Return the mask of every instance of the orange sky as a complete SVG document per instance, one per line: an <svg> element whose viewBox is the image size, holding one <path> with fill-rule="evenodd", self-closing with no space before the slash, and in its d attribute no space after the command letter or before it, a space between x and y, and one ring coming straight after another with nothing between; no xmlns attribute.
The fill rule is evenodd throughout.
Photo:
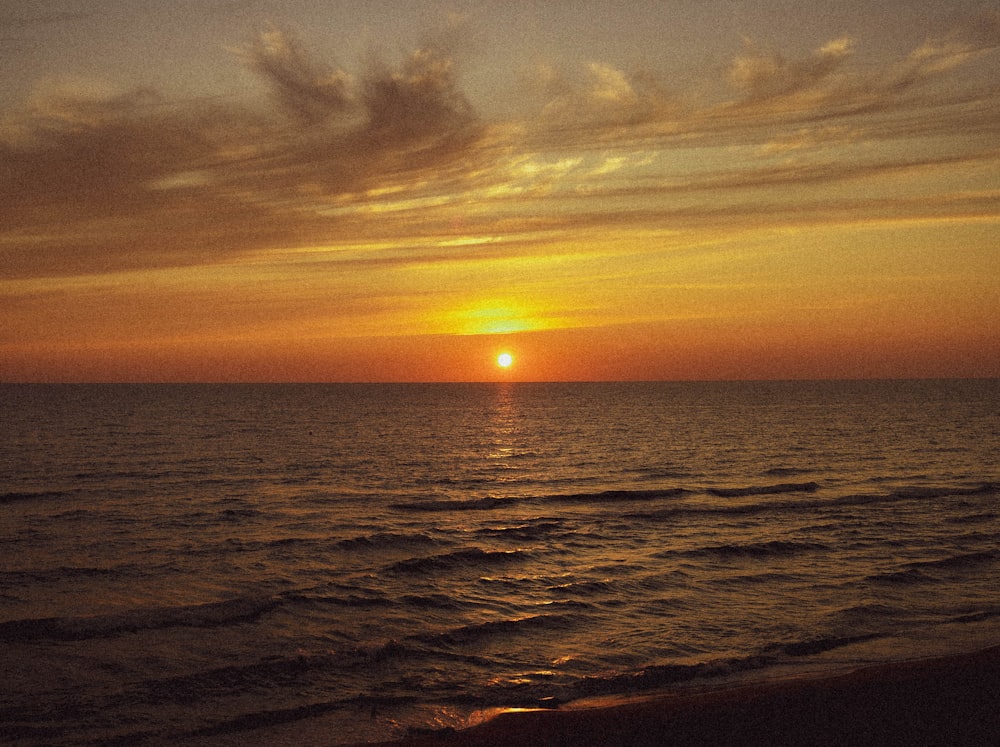
<svg viewBox="0 0 1000 747"><path fill-rule="evenodd" d="M1000 376L1000 83L1000 14L970 1L939 10L936 3L852 3L823 14L781 3L653 3L374 3L366 13L303 0L236 15L193 5L174 20L126 2L97 3L92 12L70 12L59 2L15 2L0 17L11 75L0 91L0 381L383 381L576 380ZM495 365L501 350L516 357L507 371Z"/></svg>

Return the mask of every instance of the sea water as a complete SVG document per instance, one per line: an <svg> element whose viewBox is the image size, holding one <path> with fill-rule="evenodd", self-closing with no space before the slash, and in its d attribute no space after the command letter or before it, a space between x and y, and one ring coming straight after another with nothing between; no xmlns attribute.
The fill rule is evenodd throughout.
<svg viewBox="0 0 1000 747"><path fill-rule="evenodd" d="M1000 381L409 385L0 386L0 742L25 745L172 744L188 738L248 734L272 724L322 718L332 743L404 736L409 729L462 725L493 708L556 705L583 698L709 686L737 678L786 676L1000 644Z"/></svg>

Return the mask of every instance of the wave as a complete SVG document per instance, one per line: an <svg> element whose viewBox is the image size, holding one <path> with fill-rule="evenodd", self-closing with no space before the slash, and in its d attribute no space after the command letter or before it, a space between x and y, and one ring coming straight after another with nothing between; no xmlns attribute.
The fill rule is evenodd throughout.
<svg viewBox="0 0 1000 747"><path fill-rule="evenodd" d="M216 516L222 520L229 522L237 522L243 519L259 517L265 514L261 510L252 508L227 508L218 512Z"/></svg>
<svg viewBox="0 0 1000 747"><path fill-rule="evenodd" d="M563 522L559 519L551 518L531 521L511 526L479 528L474 532L478 535L503 539L526 540L535 540L551 536L564 531Z"/></svg>
<svg viewBox="0 0 1000 747"><path fill-rule="evenodd" d="M243 731L261 729L320 716L343 708L350 704L343 701L330 701L310 704L291 708L249 712L223 721L188 732L182 736L189 738L211 737L237 733Z"/></svg>
<svg viewBox="0 0 1000 747"><path fill-rule="evenodd" d="M667 688L699 679L714 679L766 669L780 664L790 658L813 656L839 648L882 638L885 634L872 633L853 636L835 636L767 644L756 653L735 657L711 660L689 664L666 664L649 666L637 671L584 677L571 686L569 695L571 699L604 695L631 694Z"/></svg>
<svg viewBox="0 0 1000 747"><path fill-rule="evenodd" d="M432 609L455 610L461 609L467 605L457 598L441 593L433 593L420 595L415 594L403 595L399 601L404 604L420 609Z"/></svg>
<svg viewBox="0 0 1000 747"><path fill-rule="evenodd" d="M851 636L844 636L820 638L786 643L769 644L764 651L775 652L794 657L810 656L858 643L866 642L884 637L881 633L867 633Z"/></svg>
<svg viewBox="0 0 1000 747"><path fill-rule="evenodd" d="M599 503L647 501L676 497L692 492L684 488L671 488L667 489L631 490L607 490L593 493L559 494L545 496L543 500L554 502L583 503Z"/></svg>
<svg viewBox="0 0 1000 747"><path fill-rule="evenodd" d="M189 551L189 554L215 555L221 552L236 553L300 551L307 551L316 553L374 551L381 551L438 545L437 541L423 533L407 533L375 532L342 539L327 537L303 536L294 536L268 540L229 538L214 545L203 545Z"/></svg>
<svg viewBox="0 0 1000 747"><path fill-rule="evenodd" d="M623 518L656 521L670 520L687 516L724 515L735 516L748 516L760 513L779 512L800 508L810 508L824 504L776 502L768 503L747 504L734 506L725 505L707 506L685 506L669 507L647 511L634 511L623 514Z"/></svg>
<svg viewBox="0 0 1000 747"><path fill-rule="evenodd" d="M333 651L264 658L250 662L208 669L188 674L145 681L138 689L138 698L156 702L196 703L207 698L235 693L287 688L303 689L312 677L325 681L332 677L350 676L376 665L426 659L454 661L489 667L491 662L478 655L444 650L446 646L474 642L493 635L507 634L518 629L517 621L500 621L495 623L462 626L450 631L412 635L399 640L392 639L378 643ZM414 696L398 696L358 695L338 702L342 705L372 704L415 701ZM246 724L245 717L240 717L235 721L208 728L221 730L239 730L238 724ZM547 622L526 620L521 623L526 627L553 625L553 621ZM289 711L265 712L260 718L267 719L269 713L309 713L295 708Z"/></svg>
<svg viewBox="0 0 1000 747"><path fill-rule="evenodd" d="M478 567L489 567L522 561L531 557L531 552L524 550L498 551L485 551L478 548L469 548L452 552L403 560L390 565L387 570L391 573L412 573L417 574L466 567L471 565Z"/></svg>
<svg viewBox="0 0 1000 747"><path fill-rule="evenodd" d="M254 621L280 604L280 600L273 598L240 598L219 602L189 606L138 609L109 615L89 617L58 617L15 620L0 623L0 642L24 642L40 640L76 641L111 637L127 633L175 627L212 628Z"/></svg>
<svg viewBox="0 0 1000 747"><path fill-rule="evenodd" d="M612 489L593 492L569 493L557 493L535 496L499 498L490 496L463 500L426 500L392 504L391 509L426 512L447 511L479 511L496 509L529 500L537 500L548 503L591 503L596 504L638 502L647 502L675 498L700 491L686 487L647 489ZM702 492L721 497L738 497L799 492L815 492L821 487L817 482L793 483L735 488L709 488Z"/></svg>
<svg viewBox="0 0 1000 747"><path fill-rule="evenodd" d="M918 486L904 487L884 493L875 493L853 494L838 497L830 500L817 503L816 507L832 506L836 507L851 506L859 507L887 503L910 501L916 499L928 500L938 498L989 495L997 492L997 486L991 483L985 483L972 487L928 487Z"/></svg>
<svg viewBox="0 0 1000 747"><path fill-rule="evenodd" d="M675 469L667 468L649 467L647 468L639 468L635 470L640 479L647 480L678 479L691 479L696 474L684 469Z"/></svg>
<svg viewBox="0 0 1000 747"><path fill-rule="evenodd" d="M483 498L463 500L428 500L393 504L389 507L398 510L425 512L448 511L469 511L490 510L513 503L517 499L500 499L492 497L483 497Z"/></svg>
<svg viewBox="0 0 1000 747"><path fill-rule="evenodd" d="M942 571L967 570L994 563L1000 558L1000 551L982 551L977 552L954 555L934 560L912 562L899 569L871 575L865 578L867 582L897 584L911 584L933 582L934 578L931 574L935 571Z"/></svg>
<svg viewBox="0 0 1000 747"><path fill-rule="evenodd" d="M419 609L436 609L459 610L469 606L459 598L442 593L406 594L399 597L389 597L376 592L366 595L350 590L344 595L319 594L298 591L281 594L281 599L293 608L304 607L318 609L329 606L356 609L398 609L402 604Z"/></svg>
<svg viewBox="0 0 1000 747"><path fill-rule="evenodd" d="M499 498L491 496L461 500L423 500L391 504L392 509L419 512L486 511L507 507L527 501L539 501L547 503L608 504L652 502L700 493L720 498L746 498L820 492L824 486L814 481L726 487L696 488L692 486L648 489L613 489L594 492L566 493ZM688 514L724 514L749 515L754 513L786 510L868 505L886 502L995 494L1000 490L1000 485L988 482L972 486L938 487L917 486L903 487L889 492L846 495L822 500L786 502L775 501L749 504L704 506L672 506L651 511L627 513L624 518L661 519ZM773 468L768 474L794 474L793 468Z"/></svg>
<svg viewBox="0 0 1000 747"><path fill-rule="evenodd" d="M579 581L547 586L547 591L563 594L576 594L581 593L585 595L596 595L606 593L615 593L618 589L618 583L611 579L600 580Z"/></svg>
<svg viewBox="0 0 1000 747"><path fill-rule="evenodd" d="M60 498L69 495L69 491L32 491L24 492L16 491L0 493L0 505L12 503L44 499Z"/></svg>
<svg viewBox="0 0 1000 747"><path fill-rule="evenodd" d="M904 610L898 606L877 602L869 602L848 606L830 613L829 619L833 624L857 629L861 626L866 626L877 620L891 620L897 618L904 614Z"/></svg>
<svg viewBox="0 0 1000 747"><path fill-rule="evenodd" d="M870 583L884 584L905 585L923 583L930 580L928 576L915 569L907 569L873 574L866 576L864 580Z"/></svg>
<svg viewBox="0 0 1000 747"><path fill-rule="evenodd" d="M748 516L761 513L810 510L849 507L860 507L922 499L992 495L1000 490L995 483L985 483L969 487L918 487L904 488L884 493L851 494L832 498L790 501L773 501L732 505L673 506L647 511L636 511L623 514L624 518L647 520L669 520L689 515L721 515ZM705 492L721 497L739 497L797 492L814 492L821 487L815 483L803 483L756 487L725 489L710 489Z"/></svg>
<svg viewBox="0 0 1000 747"><path fill-rule="evenodd" d="M815 502L791 504L776 504L811 507L867 505L886 502L896 502L905 500L988 495L1000 492L1000 486L993 483L983 483L971 486L960 487L933 486L906 486L882 493L852 494ZM776 494L791 492L815 492L822 487L817 483L791 483L759 487L728 489L711 489L706 492L722 497L734 497Z"/></svg>
<svg viewBox="0 0 1000 747"><path fill-rule="evenodd" d="M960 615L949 619L948 622L953 623L969 623L980 622L995 618L1000 616L1000 610L987 610Z"/></svg>
<svg viewBox="0 0 1000 747"><path fill-rule="evenodd" d="M365 596L360 594L352 593L343 596L321 595L299 592L291 592L282 595L282 600L296 607L304 607L317 609L329 606L357 609L386 608L394 608L398 606L397 602L381 596Z"/></svg>
<svg viewBox="0 0 1000 747"><path fill-rule="evenodd" d="M971 524L993 522L998 518L995 512L988 511L984 512L962 516L950 517L945 519L946 523L953 524Z"/></svg>
<svg viewBox="0 0 1000 747"><path fill-rule="evenodd" d="M705 556L728 557L738 556L757 557L766 557L789 556L804 552L823 552L830 551L830 546L821 543L801 542L779 540L734 544L730 543L687 550L671 550L655 553L652 557L665 558L680 556L693 556L700 557Z"/></svg>
<svg viewBox="0 0 1000 747"><path fill-rule="evenodd" d="M509 619L467 624L451 630L443 632L418 635L411 638L432 645L465 645L479 642L484 639L488 639L531 631L542 630L549 631L562 630L576 624L579 620L578 615L558 614L543 614L513 619Z"/></svg>
<svg viewBox="0 0 1000 747"><path fill-rule="evenodd" d="M704 492L720 497L743 497L801 492L813 493L820 489L820 485L814 481L804 483L782 483L771 485L741 487L737 488L709 488Z"/></svg>
<svg viewBox="0 0 1000 747"><path fill-rule="evenodd" d="M48 569L4 571L0 571L0 586L4 586L27 583L46 583L62 581L75 578L94 578L104 576L111 576L126 575L137 571L138 567L134 565L129 565L110 568L91 567L87 566L60 567Z"/></svg>
<svg viewBox="0 0 1000 747"><path fill-rule="evenodd" d="M197 738L229 735L244 731L262 729L317 717L348 708L355 710L369 710L373 716L378 709L411 704L418 700L415 696L357 695L352 697L339 700L317 702L288 708L256 711L252 711L179 735L185 738Z"/></svg>
<svg viewBox="0 0 1000 747"><path fill-rule="evenodd" d="M185 703L193 703L210 696L238 692L247 692L257 688L296 686L311 672L337 669L341 664L341 657L331 653L266 658L247 663L213 668L187 674L145 681L139 688L143 697L158 703L163 701Z"/></svg>
<svg viewBox="0 0 1000 747"><path fill-rule="evenodd" d="M900 488L890 494L902 498L930 498L968 496L994 494L1000 491L1000 484L986 482L973 486L961 487L912 486Z"/></svg>
<svg viewBox="0 0 1000 747"><path fill-rule="evenodd" d="M371 534L365 534L337 541L336 546L340 549L349 551L366 550L381 550L416 546L435 545L436 541L425 533L403 534L385 532L379 532Z"/></svg>
<svg viewBox="0 0 1000 747"><path fill-rule="evenodd" d="M617 694L629 694L654 690L688 682L701 677L723 676L753 669L761 669L774 663L774 657L760 656L751 656L712 662L702 662L691 664L676 664L654 665L635 672L626 672L609 675L584 677L571 687L572 698Z"/></svg>
<svg viewBox="0 0 1000 747"><path fill-rule="evenodd" d="M786 467L773 467L761 472L762 475L767 476L790 476L802 474L806 474L816 471L810 468Z"/></svg>
<svg viewBox="0 0 1000 747"><path fill-rule="evenodd" d="M933 569L965 569L991 563L997 560L1000 555L997 551L984 551L951 556L937 560L916 562L909 564L909 568L914 570Z"/></svg>

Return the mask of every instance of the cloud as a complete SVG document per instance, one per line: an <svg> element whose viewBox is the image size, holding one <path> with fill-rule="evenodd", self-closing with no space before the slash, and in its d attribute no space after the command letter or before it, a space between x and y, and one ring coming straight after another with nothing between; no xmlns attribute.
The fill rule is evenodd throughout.
<svg viewBox="0 0 1000 747"><path fill-rule="evenodd" d="M422 48L413 53L399 71L392 71L382 65L376 65L364 82L363 99L368 116L368 126L373 133L380 137L386 134L407 137L435 136L464 130L475 123L476 117L472 107L457 85L453 74L454 62L450 55L437 48Z"/></svg>
<svg viewBox="0 0 1000 747"><path fill-rule="evenodd" d="M307 124L320 122L333 115L348 113L354 109L356 103L349 94L350 76L342 70L327 70L318 65L308 57L296 39L276 28L263 33L246 49L239 52L271 85L281 103L291 112Z"/></svg>
<svg viewBox="0 0 1000 747"><path fill-rule="evenodd" d="M118 91L81 81L42 84L21 112L0 124L0 252L5 276L58 272L60 251L67 273L206 262L280 242L314 241L339 229L320 213L340 202L377 191L400 192L454 182L481 162L476 147L485 130L456 83L452 59L442 49L422 47L396 66L376 60L357 78L312 61L290 34L271 29L240 55L273 90L284 120L268 112L213 101L171 101L152 88Z"/></svg>
<svg viewBox="0 0 1000 747"><path fill-rule="evenodd" d="M466 127L476 120L474 109L456 84L454 58L443 48L432 44L417 49L399 65L394 68L383 60L373 59L360 80L340 69L331 70L311 59L294 36L285 31L272 28L239 53L268 81L284 108L304 123L311 125L337 118L337 124L352 123L372 134L409 137L435 136Z"/></svg>
<svg viewBox="0 0 1000 747"><path fill-rule="evenodd" d="M27 117L16 130L16 135L3 145L9 175L19 188L12 196L37 205L52 201L80 201L91 208L117 194L122 197L153 174L194 162L209 155L211 146L199 121L189 113L177 113L156 90L144 88L111 94L92 89L59 87L41 91L32 99Z"/></svg>
<svg viewBox="0 0 1000 747"><path fill-rule="evenodd" d="M938 77L969 62L977 57L1000 49L1000 11L982 13L976 21L961 25L943 37L928 39L908 55L906 59L896 66L894 79L896 87L901 88L921 83Z"/></svg>
<svg viewBox="0 0 1000 747"><path fill-rule="evenodd" d="M541 119L534 131L547 128L563 131L579 130L589 136L602 134L601 130L637 126L653 122L663 122L678 113L679 105L656 75L644 69L626 71L602 62L590 61L575 69L564 70L548 65L539 66L530 85L543 100Z"/></svg>
<svg viewBox="0 0 1000 747"><path fill-rule="evenodd" d="M748 41L727 65L727 91L706 82L699 88L673 92L668 81L646 69L626 70L595 61L570 70L547 64L538 66L530 88L542 100L538 116L524 129L529 148L618 148L644 150L676 147L757 145L820 142L819 132L855 133L871 140L940 136L956 130L979 134L1000 132L995 113L997 91L957 76L973 62L995 52L1000 41L1000 23L992 13L977 23L964 25L945 37L929 39L904 56L875 68L856 62L856 44L849 36L834 37L805 55L795 56Z"/></svg>
<svg viewBox="0 0 1000 747"><path fill-rule="evenodd" d="M746 51L734 59L730 67L729 76L733 84L751 101L786 97L828 85L831 79L851 56L853 44L849 38L843 37L828 42L808 57L801 59L788 59L776 51L761 49L748 40Z"/></svg>
<svg viewBox="0 0 1000 747"><path fill-rule="evenodd" d="M672 92L669 82L646 68L623 69L596 60L575 68L541 67L531 89L542 99L537 117L522 121L484 123L460 84L455 57L445 42L428 43L397 60L372 58L353 73L316 59L286 30L271 28L239 50L235 57L257 73L275 106L255 109L228 99L172 100L151 87L120 91L85 80L41 84L20 112L7 113L0 127L0 276L23 277L209 263L282 247L291 249L347 241L405 243L408 238L465 236L468 232L564 232L579 226L664 225L692 226L753 218L783 220L795 210L774 211L763 193L775 187L818 185L996 162L997 94L990 88L961 88L957 71L1000 45L1000 26L994 13L989 22L928 41L880 71L856 66L854 41L841 36L798 58L748 42L729 64L729 90ZM858 143L932 137L962 131L965 145L945 154L887 153L875 158ZM909 215L927 206L913 201L893 203ZM671 200L661 209L624 200ZM810 209L812 215L833 215L833 210ZM711 157L692 159L693 147Z"/></svg>

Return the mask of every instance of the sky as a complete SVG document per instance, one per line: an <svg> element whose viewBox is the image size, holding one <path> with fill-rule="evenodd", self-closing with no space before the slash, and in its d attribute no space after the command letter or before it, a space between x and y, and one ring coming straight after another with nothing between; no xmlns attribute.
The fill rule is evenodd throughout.
<svg viewBox="0 0 1000 747"><path fill-rule="evenodd" d="M537 1L3 0L0 11L0 381L494 381L1000 377L1000 4L970 0L850 0L825 4L781 0Z"/></svg>

